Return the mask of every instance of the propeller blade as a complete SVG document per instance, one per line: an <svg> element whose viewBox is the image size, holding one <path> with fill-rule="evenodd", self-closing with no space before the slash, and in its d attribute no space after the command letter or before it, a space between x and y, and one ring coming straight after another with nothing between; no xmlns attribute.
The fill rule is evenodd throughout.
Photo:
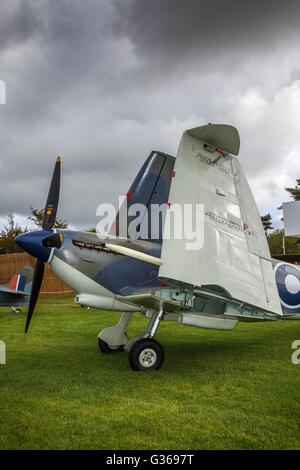
<svg viewBox="0 0 300 470"><path fill-rule="evenodd" d="M42 227L44 230L48 230L52 228L55 222L58 205L59 200L60 184L60 167L61 165L60 161L60 157L57 157L56 163L54 169L51 182L47 199L46 206L44 211L44 215Z"/></svg>
<svg viewBox="0 0 300 470"><path fill-rule="evenodd" d="M43 260L37 258L34 268L32 284L30 299L30 300L27 317L24 337L27 337L26 336L30 323L34 310L38 297L43 278L44 270L45 265Z"/></svg>

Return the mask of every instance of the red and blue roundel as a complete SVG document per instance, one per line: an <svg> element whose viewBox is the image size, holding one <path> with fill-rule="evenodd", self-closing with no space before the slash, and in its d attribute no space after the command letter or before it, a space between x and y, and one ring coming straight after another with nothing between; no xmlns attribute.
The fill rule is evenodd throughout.
<svg viewBox="0 0 300 470"><path fill-rule="evenodd" d="M280 298L282 305L290 309L295 309L300 307L300 268L294 265L283 263L278 263L275 267L274 273Z"/></svg>

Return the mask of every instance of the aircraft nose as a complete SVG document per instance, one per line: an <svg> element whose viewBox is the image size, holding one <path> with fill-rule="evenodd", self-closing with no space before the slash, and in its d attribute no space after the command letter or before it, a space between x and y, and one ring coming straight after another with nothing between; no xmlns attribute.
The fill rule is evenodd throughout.
<svg viewBox="0 0 300 470"><path fill-rule="evenodd" d="M25 233L20 235L15 238L15 242L26 252L34 257L42 260L46 262L49 258L51 250L51 248L43 246L43 239L53 233L52 230L39 230Z"/></svg>

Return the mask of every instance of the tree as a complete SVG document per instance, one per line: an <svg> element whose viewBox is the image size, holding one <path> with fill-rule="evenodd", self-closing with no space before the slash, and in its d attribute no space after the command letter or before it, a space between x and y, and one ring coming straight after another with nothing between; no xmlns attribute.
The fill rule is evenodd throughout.
<svg viewBox="0 0 300 470"><path fill-rule="evenodd" d="M27 217L30 220L34 222L36 226L40 229L42 226L44 214L44 209L34 209L31 205L30 208L31 215ZM56 218L53 228L65 229L69 226L68 225L67 221L62 219Z"/></svg>
<svg viewBox="0 0 300 470"><path fill-rule="evenodd" d="M283 254L283 244L284 230L275 229L273 232L267 235L267 238L271 255L273 256L279 254ZM300 254L300 246L298 237L292 237L288 236L290 237L285 237L285 254Z"/></svg>
<svg viewBox="0 0 300 470"><path fill-rule="evenodd" d="M300 179L296 179L297 184L296 185L294 188L285 188L286 191L290 193L290 198L291 196L294 200L295 201L300 201Z"/></svg>
<svg viewBox="0 0 300 470"><path fill-rule="evenodd" d="M3 228L0 234L0 254L7 254L11 253L22 252L23 250L15 243L14 238L23 233L28 232L28 228L26 226L23 230L21 227L17 222L16 224L13 214L9 214L7 217L7 224L3 224Z"/></svg>
<svg viewBox="0 0 300 470"><path fill-rule="evenodd" d="M271 230L273 229L272 224L272 218L270 213L267 214L261 217L261 218L265 232L267 232L267 230Z"/></svg>
<svg viewBox="0 0 300 470"><path fill-rule="evenodd" d="M285 188L285 189L295 201L300 201L300 179L296 179L297 184L296 184L294 188ZM277 208L278 210L282 210L283 208L283 206L282 205ZM281 221L284 221L284 219L282 216Z"/></svg>

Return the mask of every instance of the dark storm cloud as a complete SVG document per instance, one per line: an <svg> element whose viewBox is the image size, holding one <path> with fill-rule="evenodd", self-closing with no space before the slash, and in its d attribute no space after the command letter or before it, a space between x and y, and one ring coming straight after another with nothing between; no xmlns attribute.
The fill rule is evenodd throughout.
<svg viewBox="0 0 300 470"><path fill-rule="evenodd" d="M115 29L129 36L132 40L138 55L144 58L147 56L169 62L196 54L195 59L200 55L205 57L213 52L216 56L229 47L235 50L241 50L246 45L247 49L260 47L273 46L292 35L294 28L298 28L300 15L300 3L296 0L283 2L268 0L254 0L247 2L236 0L217 1L201 0L148 0L144 1L136 0L123 1L117 0L116 4L119 12L119 21L115 23Z"/></svg>
<svg viewBox="0 0 300 470"><path fill-rule="evenodd" d="M112 12L108 2L85 1L85 8L81 2L64 0L57 2L43 0L39 2L28 2L28 10L25 2L17 3L13 9L2 6L3 14L0 19L0 26L8 24L3 33L7 39L1 46L0 56L8 52L14 53L19 45L21 52L16 69L22 73L14 75L16 86L11 93L11 101L12 107L7 111L8 115L12 111L14 118L23 119L24 115L40 120L40 112L48 112L55 111L55 105L61 101L67 101L70 95L75 102L81 95L89 91L89 87L100 86L105 87L111 82L109 58L111 37L110 28L110 23ZM32 19L33 28L27 28L29 14ZM18 30L24 31L23 35L16 32ZM4 3L9 6L9 1ZM17 20L12 21L11 17Z"/></svg>
<svg viewBox="0 0 300 470"><path fill-rule="evenodd" d="M299 65L299 2L276 3L265 1L261 2L149 0L38 0L2 0L0 6L0 78L7 82L7 105L0 105L0 217L12 212L25 215L30 204L40 208L44 203L56 154L62 154L63 172L60 214L74 225L86 228L96 224L95 210L99 203L114 201L119 194L124 194L146 156L154 147L175 155L181 133L184 129L209 122L227 122L238 126L241 133L245 170L256 185L256 194L261 207L265 198L276 197L276 189L291 177L291 172L281 165L282 157L287 148L293 153L299 115L298 93ZM279 133L283 136L280 147L276 138ZM275 162L280 171L269 171ZM279 183L278 174L283 175Z"/></svg>
<svg viewBox="0 0 300 470"><path fill-rule="evenodd" d="M11 47L15 44L26 41L34 35L38 28L38 21L35 8L34 3L30 1L21 3L14 0L10 2L1 2L0 7L1 28L0 31L0 42L2 50L7 47Z"/></svg>
<svg viewBox="0 0 300 470"><path fill-rule="evenodd" d="M7 106L0 108L1 138L1 159L5 164L6 180L1 182L1 216L15 210L19 213L27 211L30 203L41 206L44 202L51 170L49 159L62 152L70 177L69 189L80 188L85 180L84 193L89 197L89 186L95 169L99 171L98 182L93 185L95 191L87 217L92 218L105 190L105 182L101 181L101 174L114 167L109 160L110 154L105 148L102 160L98 155L104 151L97 136L101 124L109 125L112 116L106 101L116 83L119 91L118 69L126 59L121 57L123 52L119 44L120 40L113 41L114 34L110 26L113 14L110 2L86 1L83 7L82 2L66 1L55 1L28 2L28 10L19 2L4 2L0 19L0 32L3 25L9 25L5 30L6 40L1 44L0 55L2 79L7 82ZM66 209L71 220L81 205L78 201ZM32 27L28 27L28 17L32 18ZM122 160L117 164L122 170ZM83 220L88 211L83 211Z"/></svg>

